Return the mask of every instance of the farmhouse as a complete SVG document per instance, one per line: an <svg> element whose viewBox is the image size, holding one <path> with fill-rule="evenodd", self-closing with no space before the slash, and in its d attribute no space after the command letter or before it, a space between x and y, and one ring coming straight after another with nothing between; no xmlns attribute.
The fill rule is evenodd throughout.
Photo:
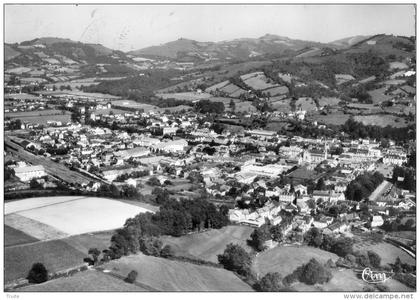
<svg viewBox="0 0 420 300"><path fill-rule="evenodd" d="M19 178L22 181L29 181L34 178L39 178L47 175L43 166L41 165L37 165L35 166L30 166L18 167L14 168L15 176Z"/></svg>

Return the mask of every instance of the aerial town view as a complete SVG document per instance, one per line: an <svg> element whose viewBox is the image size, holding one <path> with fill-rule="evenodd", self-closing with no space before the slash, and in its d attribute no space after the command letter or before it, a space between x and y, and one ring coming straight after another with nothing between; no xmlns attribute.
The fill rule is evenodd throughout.
<svg viewBox="0 0 420 300"><path fill-rule="evenodd" d="M416 287L416 5L174 5L63 5L5 4L4 9L4 44L3 151L4 293L45 292L327 292L401 293L411 300Z"/></svg>

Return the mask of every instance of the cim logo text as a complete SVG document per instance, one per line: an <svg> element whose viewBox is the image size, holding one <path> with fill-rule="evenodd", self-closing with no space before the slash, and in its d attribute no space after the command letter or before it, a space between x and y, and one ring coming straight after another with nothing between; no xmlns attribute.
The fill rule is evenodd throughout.
<svg viewBox="0 0 420 300"><path fill-rule="evenodd" d="M362 275L362 279L366 282L371 283L382 283L391 278L393 274L394 273L387 272L377 272L373 271L369 268L365 268L363 271Z"/></svg>

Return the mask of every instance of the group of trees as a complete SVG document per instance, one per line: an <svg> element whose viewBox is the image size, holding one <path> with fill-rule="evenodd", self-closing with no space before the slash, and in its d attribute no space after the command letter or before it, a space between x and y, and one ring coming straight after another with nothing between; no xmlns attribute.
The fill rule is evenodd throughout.
<svg viewBox="0 0 420 300"><path fill-rule="evenodd" d="M381 266L381 258L376 252L369 250L368 251L364 253L357 251L356 252L347 254L344 258L340 258L337 263L338 264L344 265L352 267L360 267L364 268L369 267L380 268Z"/></svg>
<svg viewBox="0 0 420 300"><path fill-rule="evenodd" d="M283 281L287 286L296 281L299 281L309 285L320 284L326 283L332 278L332 274L328 266L325 266L313 258L306 264L304 264L296 269L293 273L286 276Z"/></svg>
<svg viewBox="0 0 420 300"><path fill-rule="evenodd" d="M157 256L161 255L164 248L160 240L158 239L160 235L180 236L188 233L194 230L200 230L204 228L220 228L228 224L227 209L223 207L219 209L211 203L205 200L188 200L184 199L180 201L174 200L167 197L160 206L160 210L154 214L148 213L141 213L134 217L127 220L123 228L117 230L112 237L109 252L110 258L116 258L140 251L148 255L153 255Z"/></svg>
<svg viewBox="0 0 420 300"><path fill-rule="evenodd" d="M417 191L416 190L415 169L397 166L396 165L393 171L392 182L399 188L405 189L413 192ZM399 178L401 179L403 180L399 180Z"/></svg>
<svg viewBox="0 0 420 300"><path fill-rule="evenodd" d="M390 127L392 126L383 127L372 125L365 125L361 122L357 122L351 117L341 126L340 130L347 134L353 139L366 138L370 138L379 140L383 138L390 139L397 141L404 141L411 140L415 139L415 126L411 125L407 127L400 128Z"/></svg>
<svg viewBox="0 0 420 300"><path fill-rule="evenodd" d="M11 130L17 130L21 129L22 124L23 124L21 120L19 119L14 119L13 121L12 119L8 125L8 129Z"/></svg>
<svg viewBox="0 0 420 300"><path fill-rule="evenodd" d="M113 184L109 185L105 184L101 184L101 185L97 191L98 196L114 198L119 198L134 199L142 197L142 196L134 186L128 185L123 185L118 188L117 186Z"/></svg>
<svg viewBox="0 0 420 300"><path fill-rule="evenodd" d="M227 246L223 254L218 255L218 259L219 263L223 265L225 269L235 272L241 275L246 276L250 275L251 271L252 258L241 246L231 243L227 245Z"/></svg>
<svg viewBox="0 0 420 300"><path fill-rule="evenodd" d="M200 101L196 103L196 110L201 113L205 114L209 113L220 114L224 112L225 108L223 102L215 102L208 100L200 100Z"/></svg>
<svg viewBox="0 0 420 300"><path fill-rule="evenodd" d="M178 70L148 70L144 75L132 76L117 80L111 80L97 84L99 85L92 85L83 87L83 91L88 92L95 92L109 94L123 97L129 99L145 103L156 104L154 103L162 102L154 97L154 90L160 89L178 83L170 79L181 74Z"/></svg>
<svg viewBox="0 0 420 300"><path fill-rule="evenodd" d="M408 219L403 225L401 217L398 217L394 220L390 219L390 220L385 221L381 228L382 229L388 232L397 231L415 231L416 227L415 223L413 219Z"/></svg>
<svg viewBox="0 0 420 300"><path fill-rule="evenodd" d="M346 198L352 200L356 201L360 201L366 198L376 189L379 184L383 182L384 178L383 175L378 172L373 173L366 173L358 176L352 181L350 183L347 187L345 194Z"/></svg>
<svg viewBox="0 0 420 300"><path fill-rule="evenodd" d="M357 98L359 102L369 104L373 103L371 95L368 93L364 85L359 85L355 86L352 86L346 93L347 96L351 98Z"/></svg>
<svg viewBox="0 0 420 300"><path fill-rule="evenodd" d="M251 239L247 242L257 251L262 251L266 249L265 242L271 240L275 242L282 242L284 238L284 234L283 233L286 227L291 223L292 218L290 215L282 214L282 220L279 224L275 225L265 224L260 227L255 229L252 233L250 237ZM308 215L308 223L310 217Z"/></svg>
<svg viewBox="0 0 420 300"><path fill-rule="evenodd" d="M352 239L348 238L339 238L337 239L329 235L325 235L317 228L314 227L307 231L304 237L304 241L310 246L316 247L336 254L339 256L344 257L348 254L352 253L353 249L352 245L353 243Z"/></svg>

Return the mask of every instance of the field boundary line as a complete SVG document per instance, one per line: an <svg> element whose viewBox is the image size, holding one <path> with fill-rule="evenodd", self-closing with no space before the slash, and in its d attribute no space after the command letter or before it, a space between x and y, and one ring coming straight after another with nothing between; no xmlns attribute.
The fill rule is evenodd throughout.
<svg viewBox="0 0 420 300"><path fill-rule="evenodd" d="M80 197L75 199L63 201L61 202L53 203L37 207L15 211L11 213L5 214L6 215L18 213L26 211L34 210L37 209L47 207L64 203L66 203L79 200L86 198L91 198L93 197L85 196L80 196ZM62 196L65 197L67 196ZM52 197L54 197L53 195ZM47 198L46 196L45 198Z"/></svg>

